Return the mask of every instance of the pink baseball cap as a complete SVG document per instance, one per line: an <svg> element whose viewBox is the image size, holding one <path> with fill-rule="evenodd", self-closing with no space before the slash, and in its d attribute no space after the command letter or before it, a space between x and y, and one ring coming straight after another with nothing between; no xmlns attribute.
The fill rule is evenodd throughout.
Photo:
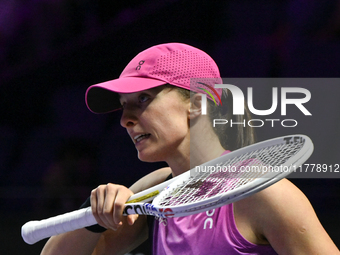
<svg viewBox="0 0 340 255"><path fill-rule="evenodd" d="M90 86L86 92L86 103L88 108L95 113L107 113L121 108L117 93L132 93L141 91L168 84L197 92L206 94L209 99L214 100L216 104L220 104L220 98L222 94L222 89L215 89L214 84L222 84L218 67L214 61L209 55L195 47L180 43L169 43L153 46L143 51L133 58L125 68L118 79L116 79Z"/></svg>

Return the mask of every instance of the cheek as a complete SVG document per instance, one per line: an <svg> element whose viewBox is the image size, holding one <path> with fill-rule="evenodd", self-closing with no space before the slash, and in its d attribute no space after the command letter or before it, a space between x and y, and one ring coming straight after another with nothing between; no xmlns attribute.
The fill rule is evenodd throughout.
<svg viewBox="0 0 340 255"><path fill-rule="evenodd" d="M184 114L183 113L181 114L177 112L171 112L164 118L164 122L163 122L165 130L169 133L174 137L180 137L185 136L188 132L189 126L187 116Z"/></svg>
<svg viewBox="0 0 340 255"><path fill-rule="evenodd" d="M170 138L177 140L189 133L189 127L188 114L187 110L188 106L181 101L179 101L183 99L174 98L174 97L167 100L163 100L161 104L154 105L148 109L148 117L153 121L148 123L155 129L158 136L169 141Z"/></svg>

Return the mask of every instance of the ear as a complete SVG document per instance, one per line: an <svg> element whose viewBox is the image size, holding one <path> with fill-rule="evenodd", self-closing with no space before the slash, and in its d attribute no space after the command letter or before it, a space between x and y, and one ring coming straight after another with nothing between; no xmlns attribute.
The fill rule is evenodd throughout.
<svg viewBox="0 0 340 255"><path fill-rule="evenodd" d="M197 93L192 96L190 100L189 118L190 119L192 120L201 115L202 99L202 95L199 93Z"/></svg>

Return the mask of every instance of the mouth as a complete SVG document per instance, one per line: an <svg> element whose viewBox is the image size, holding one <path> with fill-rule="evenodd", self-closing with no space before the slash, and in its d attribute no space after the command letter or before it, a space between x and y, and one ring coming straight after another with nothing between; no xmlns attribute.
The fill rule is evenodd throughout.
<svg viewBox="0 0 340 255"><path fill-rule="evenodd" d="M143 140L144 139L149 138L151 134L141 134L139 135L138 135L134 137L134 141L137 143Z"/></svg>

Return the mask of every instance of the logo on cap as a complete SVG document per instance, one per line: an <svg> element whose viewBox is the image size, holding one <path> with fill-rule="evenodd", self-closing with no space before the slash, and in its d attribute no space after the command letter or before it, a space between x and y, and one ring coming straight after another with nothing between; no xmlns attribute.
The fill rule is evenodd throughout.
<svg viewBox="0 0 340 255"><path fill-rule="evenodd" d="M142 65L143 65L145 61L144 60L140 60L142 61L139 61L138 66L137 65L136 70L140 70Z"/></svg>

